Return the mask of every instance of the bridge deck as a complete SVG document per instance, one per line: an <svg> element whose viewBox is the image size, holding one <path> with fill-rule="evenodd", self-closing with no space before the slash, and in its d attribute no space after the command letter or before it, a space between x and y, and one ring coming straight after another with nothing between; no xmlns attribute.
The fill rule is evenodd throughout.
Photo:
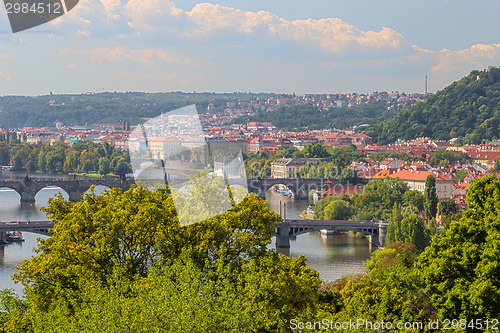
<svg viewBox="0 0 500 333"><path fill-rule="evenodd" d="M286 220L290 227L302 226L315 227L347 227L370 228L379 228L379 222L365 221L360 221L338 220Z"/></svg>
<svg viewBox="0 0 500 333"><path fill-rule="evenodd" d="M48 229L53 228L54 224L53 222L49 221L29 221L27 222L0 222L0 232L11 231L27 231L35 229Z"/></svg>

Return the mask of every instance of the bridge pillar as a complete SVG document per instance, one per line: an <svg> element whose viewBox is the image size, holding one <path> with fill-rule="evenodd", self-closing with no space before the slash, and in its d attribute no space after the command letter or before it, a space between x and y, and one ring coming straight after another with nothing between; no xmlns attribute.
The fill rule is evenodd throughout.
<svg viewBox="0 0 500 333"><path fill-rule="evenodd" d="M73 202L77 202L81 200L82 198L82 193L80 191L74 190L70 190L72 191L68 191L69 199L69 201Z"/></svg>
<svg viewBox="0 0 500 333"><path fill-rule="evenodd" d="M385 241L387 233L388 223L384 222L379 222L378 225L378 231L379 229L378 235L379 243L381 247L384 247L385 245Z"/></svg>
<svg viewBox="0 0 500 333"><path fill-rule="evenodd" d="M30 191L28 189L24 188L20 193L21 197L20 202L24 203L29 202L35 202L35 194L34 194Z"/></svg>
<svg viewBox="0 0 500 333"><path fill-rule="evenodd" d="M380 243L379 242L379 236L377 235L370 234L369 236L369 240L372 245L373 246L379 248L377 247L381 247Z"/></svg>
<svg viewBox="0 0 500 333"><path fill-rule="evenodd" d="M290 248L289 229L289 223L287 222L283 222L277 225L278 231L276 237L276 247L279 248Z"/></svg>

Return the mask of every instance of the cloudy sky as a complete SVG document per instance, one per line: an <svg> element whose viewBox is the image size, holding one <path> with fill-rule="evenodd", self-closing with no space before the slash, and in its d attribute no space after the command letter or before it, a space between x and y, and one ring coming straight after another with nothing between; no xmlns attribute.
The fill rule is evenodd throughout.
<svg viewBox="0 0 500 333"><path fill-rule="evenodd" d="M240 91L290 93L358 92L388 91L424 92L424 75L429 76L429 91L434 92L474 70L500 65L500 1L496 0L263 0L226 0L203 2L188 0L81 0L76 8L52 22L24 32L12 34L4 5L0 6L0 95L34 95L50 93L80 93L90 91L204 91L227 92Z"/></svg>

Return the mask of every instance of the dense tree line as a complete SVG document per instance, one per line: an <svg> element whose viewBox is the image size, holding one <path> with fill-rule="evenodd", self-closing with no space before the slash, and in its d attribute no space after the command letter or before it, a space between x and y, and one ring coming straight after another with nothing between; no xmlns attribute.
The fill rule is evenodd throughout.
<svg viewBox="0 0 500 333"><path fill-rule="evenodd" d="M369 220L373 219L382 220L389 220L391 216L394 204L402 205L409 191L409 187L405 182L399 179L386 178L384 179L373 179L369 181L362 193L357 193L350 195L330 195L318 201L315 205L314 210L316 219L320 219L333 220L338 219L342 220L351 218L357 220ZM340 200L341 203L335 202Z"/></svg>
<svg viewBox="0 0 500 333"><path fill-rule="evenodd" d="M28 143L9 145L5 144L0 145L0 158L8 159L14 171L25 171L34 172L38 171L52 173L97 173L104 175L111 173L122 175L132 172L131 166L129 160L128 152L115 148L115 146L105 142L98 144L88 141L76 143L70 146L62 142L58 142L51 145L43 144L28 144Z"/></svg>
<svg viewBox="0 0 500 333"><path fill-rule="evenodd" d="M55 94L39 96L0 96L0 123L3 128L40 127L54 127L56 122L61 122L66 125L81 125L101 123L110 123L117 124L127 122L132 125L143 122L143 118L155 117L165 112L189 105L196 104L200 106L200 111L205 110L210 99L216 99L235 98L248 100L261 98L276 97L275 94L231 93L220 94L212 93L189 93L177 92L155 93L132 92L120 93L105 92L93 94Z"/></svg>
<svg viewBox="0 0 500 333"><path fill-rule="evenodd" d="M426 102L421 102L394 115L369 128L365 132L381 143L392 143L399 139L413 139L419 137L431 137L435 139L447 140L458 137L457 144L477 144L485 140L491 140L500 138L500 67L491 67L482 71L474 70L467 76L453 83L429 98Z"/></svg>
<svg viewBox="0 0 500 333"><path fill-rule="evenodd" d="M306 104L283 106L272 112L267 112L259 113L251 117L239 117L230 122L234 124L239 124L249 122L270 122L279 129L296 131L338 128L344 128L357 125L366 124L373 124L377 121L384 119L395 113L396 111L388 110L386 102L378 101L363 105L358 105L350 107L344 107L324 108Z"/></svg>

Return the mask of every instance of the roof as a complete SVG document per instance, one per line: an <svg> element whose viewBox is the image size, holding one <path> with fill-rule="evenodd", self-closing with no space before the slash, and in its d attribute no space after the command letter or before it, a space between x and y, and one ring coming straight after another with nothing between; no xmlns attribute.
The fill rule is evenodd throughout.
<svg viewBox="0 0 500 333"><path fill-rule="evenodd" d="M434 173L426 171L401 170L397 172L390 175L389 176L389 177L394 178L399 178L403 180L420 181L426 181L427 177L431 174L434 174L436 177L436 181L451 181L451 180L447 175L438 173L437 176Z"/></svg>
<svg viewBox="0 0 500 333"><path fill-rule="evenodd" d="M362 137L372 139L371 137L363 133L357 133L352 136L354 137Z"/></svg>
<svg viewBox="0 0 500 333"><path fill-rule="evenodd" d="M339 195L346 194L350 195L354 193L361 192L363 191L364 187L361 185L342 185L340 186L334 186L331 188L323 192L321 198L323 198L327 195Z"/></svg>

